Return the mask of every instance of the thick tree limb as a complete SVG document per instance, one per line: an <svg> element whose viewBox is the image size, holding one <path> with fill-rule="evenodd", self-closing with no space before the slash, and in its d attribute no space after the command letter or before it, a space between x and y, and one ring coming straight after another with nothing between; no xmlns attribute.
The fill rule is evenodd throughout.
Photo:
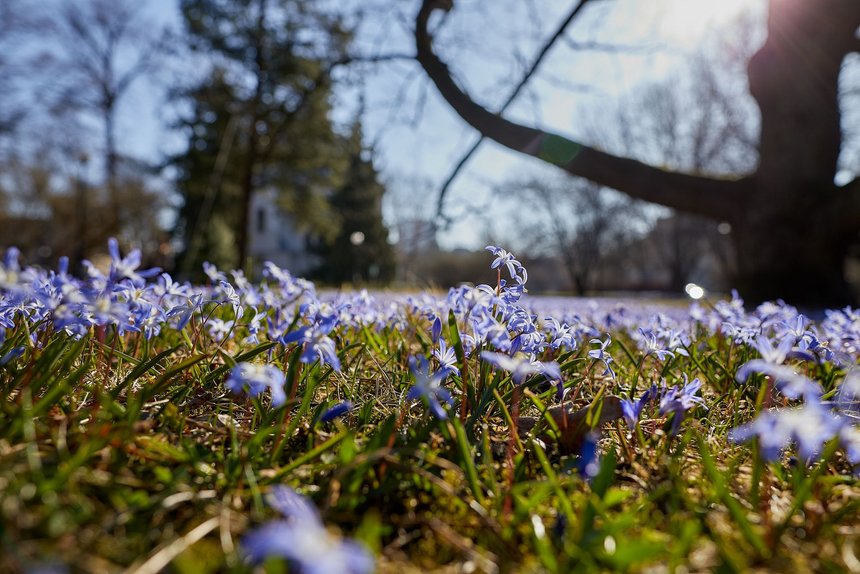
<svg viewBox="0 0 860 574"><path fill-rule="evenodd" d="M566 29L590 0L581 0L562 22L555 32L543 46L519 82L511 92L498 112L500 114L504 112L509 108L537 70L544 59L554 45L563 35ZM461 158L445 180L439 192L437 200L437 217L443 216L444 199L450 187L461 171L484 141L485 136L481 135L480 137Z"/></svg>
<svg viewBox="0 0 860 574"><path fill-rule="evenodd" d="M424 0L417 16L415 33L418 60L443 97L466 122L487 137L513 150L545 160L573 174L628 194L633 197L688 212L720 220L735 221L742 206L742 199L749 183L745 180L723 180L666 171L632 159L619 157L581 144L565 137L514 123L492 113L472 100L454 81L447 67L433 52L432 39L427 28L430 15L436 9L449 10L452 6L451 0Z"/></svg>

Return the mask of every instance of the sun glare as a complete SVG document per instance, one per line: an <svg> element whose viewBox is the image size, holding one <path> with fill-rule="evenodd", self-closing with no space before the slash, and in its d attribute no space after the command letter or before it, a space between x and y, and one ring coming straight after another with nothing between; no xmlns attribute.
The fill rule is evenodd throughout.
<svg viewBox="0 0 860 574"><path fill-rule="evenodd" d="M664 16L661 24L662 32L673 38L682 41L690 41L698 39L710 29L717 28L728 24L735 19L747 9L755 4L755 0L666 0L664 10Z"/></svg>

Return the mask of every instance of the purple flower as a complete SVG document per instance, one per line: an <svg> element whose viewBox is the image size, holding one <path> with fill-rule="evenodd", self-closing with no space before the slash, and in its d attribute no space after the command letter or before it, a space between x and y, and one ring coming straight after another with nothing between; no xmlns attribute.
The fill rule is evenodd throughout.
<svg viewBox="0 0 860 574"><path fill-rule="evenodd" d="M141 253L139 249L133 249L125 258L121 258L118 241L114 238L108 238L108 249L111 260L110 271L109 276L111 281L115 283L124 279L128 279L137 284L143 284L147 278L156 276L162 270L159 268L154 268L142 271L137 270L141 263Z"/></svg>
<svg viewBox="0 0 860 574"><path fill-rule="evenodd" d="M327 423L347 414L354 408L354 404L350 401L343 401L331 407L321 414L318 421L322 423Z"/></svg>
<svg viewBox="0 0 860 574"><path fill-rule="evenodd" d="M590 343L599 345L599 349L593 349L588 352L588 356L593 359L603 361L605 368L603 375L608 375L614 379L615 378L615 374L611 367L613 360L611 356L606 352L606 348L611 344L611 337L607 334L605 342L595 338L590 340Z"/></svg>
<svg viewBox="0 0 860 574"><path fill-rule="evenodd" d="M225 386L235 394L239 394L247 388L247 394L252 397L256 397L268 388L272 397L272 406L278 407L286 403L286 396L284 388L285 382L285 375L281 370L271 365L265 365L243 362L238 364L233 368L229 377L225 382Z"/></svg>
<svg viewBox="0 0 860 574"><path fill-rule="evenodd" d="M752 373L760 373L771 377L778 390L788 397L793 399L805 397L816 401L824 393L819 384L797 373L790 367L782 364L792 351L795 337L791 336L784 337L775 348L768 337L761 335L755 339L752 345L762 357L751 360L743 364L736 373L736 379L740 382L746 381Z"/></svg>
<svg viewBox="0 0 860 574"><path fill-rule="evenodd" d="M685 384L682 389L677 386L673 386L667 390L661 399L659 410L660 415L674 414L670 431L670 435L673 436L677 434L680 428L680 425L686 412L697 405L704 407L704 401L701 397L695 396L701 386L700 379L696 378L690 382Z"/></svg>
<svg viewBox="0 0 860 574"><path fill-rule="evenodd" d="M501 248L493 246L488 246L484 248L496 256L491 265L491 269L499 268L503 265L506 267L511 277L520 285L524 285L527 281L527 273L524 267L516 260L512 254Z"/></svg>
<svg viewBox="0 0 860 574"><path fill-rule="evenodd" d="M860 421L860 367L854 367L849 369L842 383L836 396L836 405L841 415Z"/></svg>
<svg viewBox="0 0 860 574"><path fill-rule="evenodd" d="M281 337L280 341L284 344L294 343L303 344L303 350L299 361L306 363L312 363L319 358L321 364L330 364L336 371L340 371L341 364L338 358L334 341L326 335L329 331L317 325L307 325Z"/></svg>
<svg viewBox="0 0 860 574"><path fill-rule="evenodd" d="M511 376L511 380L517 385L522 384L529 375L541 374L545 375L548 380L554 381L562 379L559 365L554 362L542 362L534 360L526 356L512 357L505 354L485 351L481 353L481 358L497 367L509 372Z"/></svg>
<svg viewBox="0 0 860 574"><path fill-rule="evenodd" d="M590 481L596 477L599 472L600 468L599 450L598 445L600 437L600 433L596 431L592 431L587 434L582 446L577 463L577 469L581 477L586 481Z"/></svg>
<svg viewBox="0 0 860 574"><path fill-rule="evenodd" d="M634 429L638 423L644 406L654 399L657 395L658 391L656 384L652 384L652 386L643 393L640 398L634 401L631 399L621 399L621 405L622 413L630 429Z"/></svg>
<svg viewBox="0 0 860 574"><path fill-rule="evenodd" d="M431 332L431 340L435 343L440 340L442 329L442 322L440 316L436 315L432 323Z"/></svg>
<svg viewBox="0 0 860 574"><path fill-rule="evenodd" d="M7 289L12 289L18 287L20 274L21 270L19 262L20 252L16 247L9 247L5 253L2 264L0 264L0 288Z"/></svg>
<svg viewBox="0 0 860 574"><path fill-rule="evenodd" d="M809 459L819 454L825 443L841 432L845 425L844 419L835 416L818 401L810 401L799 407L793 408L767 411L761 414L754 421L731 430L728 438L734 442L746 442L758 436L760 450L766 460L776 460L784 449L793 442L797 444L799 455L805 459Z"/></svg>
<svg viewBox="0 0 860 574"><path fill-rule="evenodd" d="M308 523L314 522L317 523L322 523L319 513L307 497L301 495L291 488L283 485L273 486L266 498L267 504L279 512L286 518Z"/></svg>
<svg viewBox="0 0 860 574"><path fill-rule="evenodd" d="M784 337L775 348L770 339L763 335L759 335L752 344L765 362L778 365L784 363L794 344L793 337Z"/></svg>
<svg viewBox="0 0 860 574"><path fill-rule="evenodd" d="M433 351L433 355L439 362L439 373L443 378L452 374L459 375L460 373L457 363L457 358L453 347L448 347L444 339L439 338L439 347Z"/></svg>
<svg viewBox="0 0 860 574"><path fill-rule="evenodd" d="M562 324L553 317L547 317L546 327L547 336L550 342L550 347L554 350L561 348L566 348L573 351L576 347L576 342L573 337L573 329L566 323Z"/></svg>
<svg viewBox="0 0 860 574"><path fill-rule="evenodd" d="M269 504L284 515L284 519L272 521L248 533L243 540L243 549L253 563L258 563L270 557L280 557L289 561L291 570L303 574L327 574L331 573L358 574L368 574L374 570L374 559L365 547L353 541L337 538L327 531L317 511L307 499L286 486L278 486L273 489L268 498Z"/></svg>
<svg viewBox="0 0 860 574"><path fill-rule="evenodd" d="M777 389L787 397L793 399L803 397L809 400L818 400L824 392L818 383L798 373L788 366L770 363L762 359L754 359L741 366L736 375L736 379L740 382L747 380L752 373L760 373L771 377Z"/></svg>
<svg viewBox="0 0 860 574"><path fill-rule="evenodd" d="M446 420L448 416L440 401L453 405L453 399L450 393L439 384L444 377L440 372L430 373L428 361L422 357L411 357L410 362L410 369L415 382L407 394L407 400L413 401L419 399L425 400L432 413L440 420Z"/></svg>
<svg viewBox="0 0 860 574"><path fill-rule="evenodd" d="M0 366L3 366L7 364L21 356L25 351L25 347L21 346L13 348L1 357L0 358Z"/></svg>
<svg viewBox="0 0 860 574"><path fill-rule="evenodd" d="M661 362L665 362L666 357L674 358L674 353L673 352L658 345L657 338L657 334L652 330L647 331L641 328L640 327L639 332L642 336L645 344L645 352L646 356L652 354L656 355Z"/></svg>
<svg viewBox="0 0 860 574"><path fill-rule="evenodd" d="M187 298L186 302L172 307L166 313L166 318L172 318L176 317L176 331L182 331L188 325L194 313L202 308L203 302L203 297L202 293L197 293Z"/></svg>

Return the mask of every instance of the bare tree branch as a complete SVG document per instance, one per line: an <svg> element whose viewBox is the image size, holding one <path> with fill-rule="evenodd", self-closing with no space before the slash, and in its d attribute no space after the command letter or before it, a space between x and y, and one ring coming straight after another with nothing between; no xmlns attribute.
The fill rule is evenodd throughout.
<svg viewBox="0 0 860 574"><path fill-rule="evenodd" d="M415 33L418 60L441 94L460 116L481 133L482 137L488 137L511 149L543 159L571 173L629 194L637 198L708 217L731 221L736 221L749 180L723 180L667 171L627 158L618 157L584 145L561 136L514 123L492 113L471 99L454 81L446 65L433 53L432 40L427 28L430 15L436 9L449 10L452 6L451 1L424 0L417 16ZM585 0L576 7L576 12L585 4Z"/></svg>
<svg viewBox="0 0 860 574"><path fill-rule="evenodd" d="M498 113L500 114L506 111L512 104L531 78L535 73L546 56L558 40L562 38L566 29L590 0L581 0L571 11L554 33L545 43L519 82L511 92ZM448 190L463 168L484 141L485 136L483 132L480 137L460 159L445 181L440 189L437 201L437 217L443 218L444 200ZM416 38L418 33L416 30Z"/></svg>

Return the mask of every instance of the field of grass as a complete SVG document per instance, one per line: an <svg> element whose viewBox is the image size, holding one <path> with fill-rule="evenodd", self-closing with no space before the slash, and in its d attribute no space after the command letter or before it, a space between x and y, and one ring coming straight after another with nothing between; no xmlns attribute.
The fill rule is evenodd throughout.
<svg viewBox="0 0 860 574"><path fill-rule="evenodd" d="M316 294L313 285L271 265L262 284L252 284L241 274L207 268L208 286L191 286L139 268L139 253L122 257L113 244L111 269L78 280L65 272L20 268L13 250L0 266L0 572L448 572L707 572L711 571L860 572L860 369L860 311L843 308L814 324L781 302L745 310L739 298L684 307L523 296L526 271L503 249L488 253L487 285L454 289L446 295L375 293Z"/></svg>

